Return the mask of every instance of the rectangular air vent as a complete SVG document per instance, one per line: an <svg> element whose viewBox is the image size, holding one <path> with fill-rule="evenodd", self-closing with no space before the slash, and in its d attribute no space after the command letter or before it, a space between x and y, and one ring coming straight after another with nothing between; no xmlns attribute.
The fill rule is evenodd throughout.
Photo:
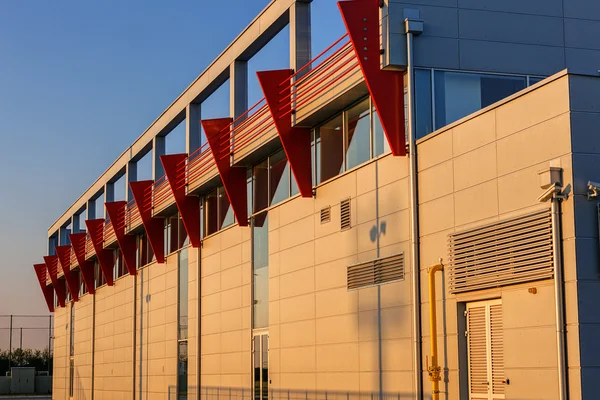
<svg viewBox="0 0 600 400"><path fill-rule="evenodd" d="M404 259L403 252L392 256L377 259L347 267L347 286L348 290L357 289L402 280L404 280Z"/></svg>
<svg viewBox="0 0 600 400"><path fill-rule="evenodd" d="M331 221L331 207L329 206L322 208L320 212L320 223L323 224L327 223Z"/></svg>
<svg viewBox="0 0 600 400"><path fill-rule="evenodd" d="M553 254L551 216L550 211L547 209L520 217L502 221L465 231L449 234L449 259L450 263L449 278L450 293L457 293L490 288L544 279L549 279L553 277Z"/></svg>
<svg viewBox="0 0 600 400"><path fill-rule="evenodd" d="M351 214L350 199L345 199L347 200L342 200L340 203L340 220L341 230L346 230L351 228Z"/></svg>

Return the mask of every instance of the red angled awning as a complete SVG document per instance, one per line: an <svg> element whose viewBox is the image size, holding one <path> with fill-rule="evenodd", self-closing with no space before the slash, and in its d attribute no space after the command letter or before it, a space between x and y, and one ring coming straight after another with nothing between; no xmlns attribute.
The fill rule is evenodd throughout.
<svg viewBox="0 0 600 400"><path fill-rule="evenodd" d="M113 227L117 241L127 268L130 275L136 275L136 237L132 235L126 235L125 230L126 201L117 201L113 202L105 203L106 210Z"/></svg>
<svg viewBox="0 0 600 400"><path fill-rule="evenodd" d="M130 182L130 188L138 208L139 213L150 244L156 259L157 263L165 263L164 246L164 220L161 218L153 218L152 215L153 181L149 180L144 181Z"/></svg>
<svg viewBox="0 0 600 400"><path fill-rule="evenodd" d="M47 269L46 264L35 264L34 269L40 285L43 294L49 310L49 312L54 312L54 304L53 291L52 286L48 286L46 283L47 279Z"/></svg>
<svg viewBox="0 0 600 400"><path fill-rule="evenodd" d="M62 270L66 280L68 289L71 294L72 301L78 301L79 291L79 287L78 278L74 272L70 268L70 263L71 245L65 245L63 246L56 246L55 248L58 259L58 262Z"/></svg>
<svg viewBox="0 0 600 400"><path fill-rule="evenodd" d="M95 294L94 269L94 263L90 261L86 260L85 254L86 252L86 240L87 234L83 231L82 233L70 234L69 238L71 242L72 250L74 253L80 268L82 280L83 280L90 294Z"/></svg>
<svg viewBox="0 0 600 400"><path fill-rule="evenodd" d="M65 307L66 293L66 289L65 280L61 279L58 279L58 256L43 256L46 267L48 273L52 282L58 301L60 307Z"/></svg>
<svg viewBox="0 0 600 400"><path fill-rule="evenodd" d="M113 286L114 279L113 278L113 267L114 263L112 251L103 248L104 232L104 226L105 224L104 219L85 220L85 222L98 260L98 263L108 286Z"/></svg>

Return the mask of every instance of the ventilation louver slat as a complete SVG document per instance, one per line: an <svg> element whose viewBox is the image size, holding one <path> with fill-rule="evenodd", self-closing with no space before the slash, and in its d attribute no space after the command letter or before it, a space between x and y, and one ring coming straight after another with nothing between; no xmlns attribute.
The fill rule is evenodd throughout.
<svg viewBox="0 0 600 400"><path fill-rule="evenodd" d="M340 203L340 222L341 230L346 230L351 228L351 214L350 199L345 199L347 200L342 200Z"/></svg>
<svg viewBox="0 0 600 400"><path fill-rule="evenodd" d="M551 278L553 274L553 253L551 219L550 211L546 209L520 217L498 222L481 227L449 235L449 284L451 293L458 293Z"/></svg>
<svg viewBox="0 0 600 400"><path fill-rule="evenodd" d="M377 259L354 265L348 266L347 271L347 286L348 290L357 289L402 280L404 279L404 255L401 253L396 255Z"/></svg>
<svg viewBox="0 0 600 400"><path fill-rule="evenodd" d="M320 223L323 224L327 223L331 221L331 207L329 206L322 208L320 212Z"/></svg>

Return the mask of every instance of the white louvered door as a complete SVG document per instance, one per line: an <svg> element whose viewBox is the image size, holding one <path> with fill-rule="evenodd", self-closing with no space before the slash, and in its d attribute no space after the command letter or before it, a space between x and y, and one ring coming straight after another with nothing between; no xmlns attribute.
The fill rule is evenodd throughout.
<svg viewBox="0 0 600 400"><path fill-rule="evenodd" d="M481 400L504 399L505 379L504 373L503 352L502 309L501 299L487 301L467 303L467 333L466 331L468 353L469 395L470 400Z"/></svg>

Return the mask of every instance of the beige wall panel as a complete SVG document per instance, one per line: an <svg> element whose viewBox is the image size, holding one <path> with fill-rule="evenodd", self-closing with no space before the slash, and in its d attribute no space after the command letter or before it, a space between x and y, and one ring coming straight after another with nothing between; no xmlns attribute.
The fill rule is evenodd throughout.
<svg viewBox="0 0 600 400"><path fill-rule="evenodd" d="M420 235L423 236L442 231L447 230L454 227L454 196L446 196L420 205Z"/></svg>
<svg viewBox="0 0 600 400"><path fill-rule="evenodd" d="M414 375L412 372L396 371L384 371L382 375L383 387L383 391L389 393L400 393L407 397L414 395L413 382L414 384ZM427 382L424 378L424 387Z"/></svg>
<svg viewBox="0 0 600 400"><path fill-rule="evenodd" d="M316 358L319 353L319 345L316 349L312 346L307 347L298 347L284 348L280 350L281 356L281 373L295 373L316 372ZM270 363L273 358L270 358Z"/></svg>
<svg viewBox="0 0 600 400"><path fill-rule="evenodd" d="M358 339L358 314L347 314L345 315L339 315L331 317L318 318L316 321L316 341L317 345L326 344L356 342Z"/></svg>
<svg viewBox="0 0 600 400"><path fill-rule="evenodd" d="M478 221L488 218L497 217L498 213L498 193L497 180L494 180L474 186L468 189L455 193L455 223L457 227Z"/></svg>
<svg viewBox="0 0 600 400"><path fill-rule="evenodd" d="M543 327L511 329L504 329L503 333L504 337L504 362L505 368L556 368L557 359L556 336L556 326L549 326Z"/></svg>
<svg viewBox="0 0 600 400"><path fill-rule="evenodd" d="M409 165L408 157L395 157L389 154L380 158L376 161L377 165L377 182L380 188L399 180L408 177Z"/></svg>
<svg viewBox="0 0 600 400"><path fill-rule="evenodd" d="M353 228L339 233L324 237L315 242L315 262L319 264L356 254L358 247L357 229Z"/></svg>
<svg viewBox="0 0 600 400"><path fill-rule="evenodd" d="M280 275L279 280L279 295L281 299L314 292L315 288L315 267L311 267L289 273Z"/></svg>
<svg viewBox="0 0 600 400"><path fill-rule="evenodd" d="M408 178L403 178L381 187L380 187L378 196L379 212L379 217L384 216L409 208L409 182Z"/></svg>
<svg viewBox="0 0 600 400"><path fill-rule="evenodd" d="M503 291L502 295L503 315L503 325L504 329L515 329L529 327L555 326L555 320L554 308L547 305L554 304L554 287L551 281L546 282L532 282L526 286L510 287ZM538 292L534 295L528 292L528 287L535 287ZM519 312L509 312L518 308Z"/></svg>
<svg viewBox="0 0 600 400"><path fill-rule="evenodd" d="M377 186L376 175L377 177L376 167L376 163L372 162L356 170L356 183L357 187L356 192L357 196L370 192L375 190Z"/></svg>
<svg viewBox="0 0 600 400"><path fill-rule="evenodd" d="M375 310L371 310L369 311L362 311L358 313L358 340L363 341L371 341L378 340L378 312Z"/></svg>
<svg viewBox="0 0 600 400"><path fill-rule="evenodd" d="M377 208L373 205L377 203L376 201L376 191L371 191L358 196L356 199L356 216L355 220L356 224L361 224L370 221L375 220L377 213ZM335 215L339 217L339 208L336 207ZM339 218L337 219L338 223L335 225L339 226Z"/></svg>
<svg viewBox="0 0 600 400"><path fill-rule="evenodd" d="M489 144L456 157L453 159L454 167L454 189L458 191L486 182L497 177L496 143Z"/></svg>
<svg viewBox="0 0 600 400"><path fill-rule="evenodd" d="M317 382L317 390L324 391L341 392L339 397L344 398L345 396L341 393L348 392L355 393L359 391L359 372L322 372L316 374Z"/></svg>
<svg viewBox="0 0 600 400"><path fill-rule="evenodd" d="M290 322L299 321L316 317L315 316L315 293L280 300L280 318L281 322Z"/></svg>
<svg viewBox="0 0 600 400"><path fill-rule="evenodd" d="M453 128L453 155L456 157L460 155L477 149L493 142L496 140L496 114L495 110L491 110L475 118L469 120Z"/></svg>
<svg viewBox="0 0 600 400"><path fill-rule="evenodd" d="M568 77L563 77L550 84L541 87L529 93L503 105L496 109L496 121L497 137L500 138L507 136L548 120L556 116L569 111L568 81Z"/></svg>
<svg viewBox="0 0 600 400"><path fill-rule="evenodd" d="M433 166L420 172L418 176L418 196L419 204L425 203L432 200L451 194L454 190L454 184L453 161L449 160ZM406 189L407 197L409 191Z"/></svg>
<svg viewBox="0 0 600 400"><path fill-rule="evenodd" d="M316 368L317 372L353 372L359 370L359 348L358 343L344 343L340 344L316 345Z"/></svg>
<svg viewBox="0 0 600 400"><path fill-rule="evenodd" d="M313 318L305 321L290 323L283 323L279 326L280 332L280 345L282 348L291 347L308 346L315 345L316 341L316 322Z"/></svg>
<svg viewBox="0 0 600 400"><path fill-rule="evenodd" d="M315 266L315 290L324 290L339 287L346 287L347 281L347 266L354 264L358 261L354 255L349 257L321 264Z"/></svg>
<svg viewBox="0 0 600 400"><path fill-rule="evenodd" d="M300 244L309 242L314 239L314 216L311 215L293 223L280 227L279 232L280 237L279 238L280 249L284 250Z"/></svg>
<svg viewBox="0 0 600 400"><path fill-rule="evenodd" d="M418 172L432 167L445 161L452 159L453 153L453 134L452 130L448 130L423 142L418 144Z"/></svg>
<svg viewBox="0 0 600 400"><path fill-rule="evenodd" d="M499 140L497 143L498 175L504 175L546 161L554 159L570 152L570 136L567 134L570 130L570 116L568 112L559 115L553 116L549 119L538 124L530 127L518 133Z"/></svg>
<svg viewBox="0 0 600 400"><path fill-rule="evenodd" d="M316 317L319 318L354 313L356 313L358 309L358 291L349 291L344 287L322 291L316 293Z"/></svg>
<svg viewBox="0 0 600 400"><path fill-rule="evenodd" d="M315 212L314 203L313 199L307 199L299 197L294 198L284 202L277 208L279 212L279 227L284 226L310 216ZM269 211L269 225L271 225L271 211Z"/></svg>
<svg viewBox="0 0 600 400"><path fill-rule="evenodd" d="M281 383L279 387L288 389L293 390L306 390L311 391L316 389L316 373L281 373L279 378Z"/></svg>
<svg viewBox="0 0 600 400"><path fill-rule="evenodd" d="M558 396L558 378L556 369L511 369L505 368L505 374L510 380L510 385L506 385L505 392L506 398L533 399L556 399Z"/></svg>
<svg viewBox="0 0 600 400"><path fill-rule="evenodd" d="M383 309L381 311L381 333L382 339L397 339L410 338L412 337L411 318L411 306L401 306L399 307L395 307Z"/></svg>
<svg viewBox="0 0 600 400"><path fill-rule="evenodd" d="M339 204L340 201L347 198L355 198L357 193L356 186L356 173L349 173L333 179L317 188L317 194L314 200L314 210L317 211L326 206L330 205Z"/></svg>

